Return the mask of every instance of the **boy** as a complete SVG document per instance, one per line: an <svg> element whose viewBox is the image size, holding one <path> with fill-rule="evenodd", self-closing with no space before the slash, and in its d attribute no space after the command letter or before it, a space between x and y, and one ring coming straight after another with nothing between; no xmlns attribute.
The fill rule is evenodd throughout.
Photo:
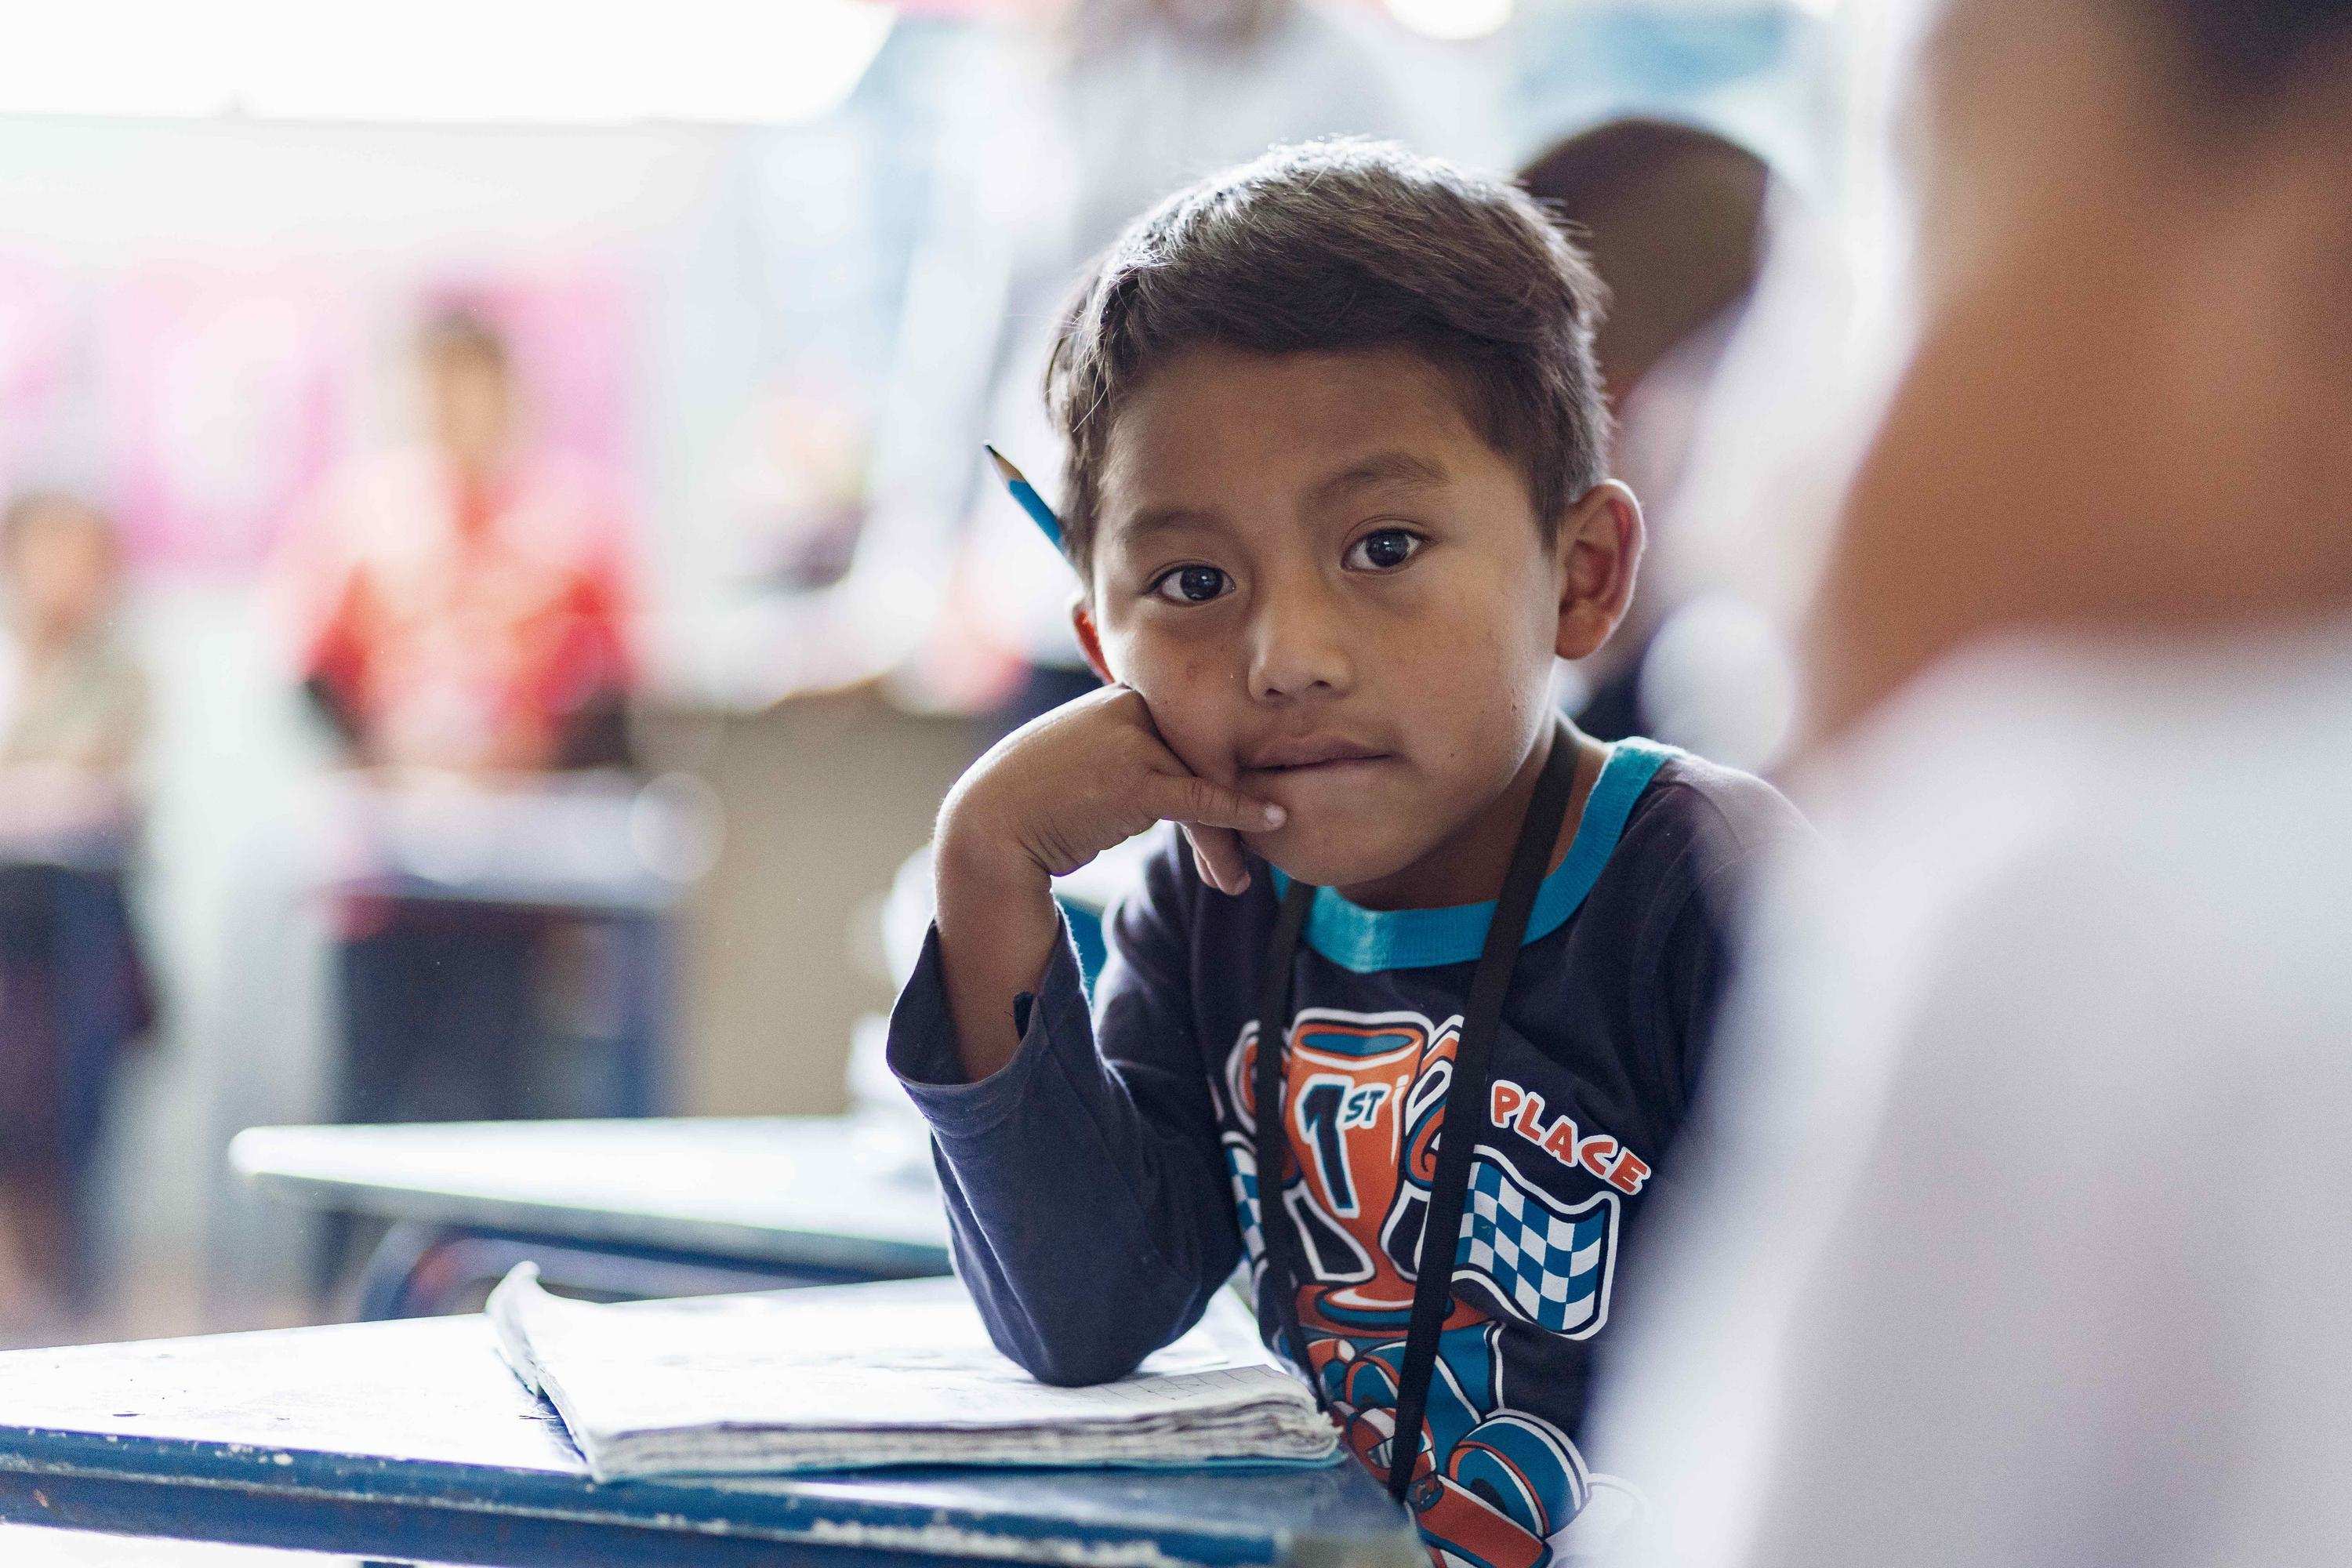
<svg viewBox="0 0 2352 1568"><path fill-rule="evenodd" d="M1050 1382L1112 1379L1185 1330L1246 1255L1267 1340L1306 1373L1357 1455L1407 1496L1433 1549L1461 1562L1533 1568L1587 1496L1573 1435L1626 1224L1645 1201L1698 1072L1723 957L1714 907L1732 876L1792 818L1768 786L1642 742L1603 748L1560 721L1549 699L1553 662L1599 648L1625 609L1642 539L1635 499L1604 474L1605 416L1590 348L1597 291L1586 265L1523 194L1388 147L1344 142L1286 149L1179 195L1139 221L1106 256L1059 331L1048 397L1069 442L1064 545L1082 581L1076 635L1108 688L1039 719L992 750L950 794L937 835L937 926L892 1019L891 1060L932 1125L961 1271L1002 1348ZM1093 1019L1047 881L1163 818L1183 825L1113 921ZM1439 1277L1414 1324L1422 1230L1462 1237L1450 1297ZM1261 1215L1259 1167L1270 1154L1281 1201ZM1280 1052L1259 1061L1260 1017L1278 1016ZM1457 1116L1474 1142L1439 1142L1440 1119ZM1392 1451L1400 1405L1418 1441ZM1449 1097L1456 1068L1483 1089Z"/></svg>

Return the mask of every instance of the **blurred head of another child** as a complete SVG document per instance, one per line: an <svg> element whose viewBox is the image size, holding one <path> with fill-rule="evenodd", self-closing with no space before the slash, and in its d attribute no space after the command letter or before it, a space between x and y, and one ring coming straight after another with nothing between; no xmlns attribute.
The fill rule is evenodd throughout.
<svg viewBox="0 0 2352 1568"><path fill-rule="evenodd" d="M468 311L451 311L431 320L419 336L418 352L425 397L428 432L436 448L460 475L482 476L495 469L503 459L514 433L516 396L505 338L482 318Z"/></svg>
<svg viewBox="0 0 2352 1568"><path fill-rule="evenodd" d="M12 636L29 649L48 650L68 647L100 632L115 608L120 595L122 565L113 523L94 506L63 491L32 491L16 498L0 515L0 590Z"/></svg>
<svg viewBox="0 0 2352 1568"><path fill-rule="evenodd" d="M1693 125L1644 118L1622 118L1584 130L1555 144L1521 172L1520 184L1578 236L1610 295L1610 310L1595 334L1595 352L1611 406L1622 416L1632 395L1677 348L1737 310L1754 288L1761 267L1769 169L1757 154L1716 132Z"/></svg>
<svg viewBox="0 0 2352 1568"><path fill-rule="evenodd" d="M1518 181L1585 247L1609 295L1610 308L1593 340L1603 386L1617 426L1614 472L1642 495L1654 546L1643 588L1613 647L1584 668L1593 684L1578 722L1606 738L1643 732L1713 751L1732 738L1652 700L1643 668L1650 640L1684 601L1709 584L1707 574L1677 513L1691 504L1689 480L1709 437L1708 405L1764 267L1767 204L1775 184L1765 163L1750 150L1708 129L1659 119L1630 117L1603 121L1557 142L1522 171ZM1745 711L1763 697L1751 649L1718 656L1720 665L1692 667L1693 645L1685 637L1671 684L1706 680L1714 699ZM1698 537L1722 521L1701 518Z"/></svg>

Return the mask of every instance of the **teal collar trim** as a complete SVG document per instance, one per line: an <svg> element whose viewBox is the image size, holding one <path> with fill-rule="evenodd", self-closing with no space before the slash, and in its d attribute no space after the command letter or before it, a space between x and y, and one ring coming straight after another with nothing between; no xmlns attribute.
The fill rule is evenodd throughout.
<svg viewBox="0 0 2352 1568"><path fill-rule="evenodd" d="M1378 910L1362 908L1328 887L1318 889L1305 932L1306 943L1326 958L1358 974L1472 962L1480 957L1495 902L1434 908ZM1638 737L1615 742L1591 793L1568 852L1540 885L1523 941L1531 943L1559 929L1581 904L1614 849L1633 807L1659 768L1676 753L1675 749ZM1277 895L1286 890L1290 879L1278 869L1272 870Z"/></svg>

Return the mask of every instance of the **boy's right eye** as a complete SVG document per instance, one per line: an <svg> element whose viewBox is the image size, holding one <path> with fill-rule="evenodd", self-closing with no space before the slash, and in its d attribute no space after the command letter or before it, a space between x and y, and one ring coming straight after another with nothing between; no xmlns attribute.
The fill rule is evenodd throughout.
<svg viewBox="0 0 2352 1568"><path fill-rule="evenodd" d="M1188 605L1206 603L1223 595L1230 587L1230 578L1221 569L1203 565L1186 565L1171 569L1156 579L1151 589L1152 595L1172 603Z"/></svg>

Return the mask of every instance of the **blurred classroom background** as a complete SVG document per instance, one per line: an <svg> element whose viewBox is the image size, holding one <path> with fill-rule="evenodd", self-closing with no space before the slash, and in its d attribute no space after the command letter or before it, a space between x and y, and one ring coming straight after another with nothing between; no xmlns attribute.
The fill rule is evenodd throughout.
<svg viewBox="0 0 2352 1568"><path fill-rule="evenodd" d="M949 781L1003 727L1078 689L1064 568L977 465L982 439L999 442L1051 491L1058 468L1034 394L1051 310L1081 259L1166 190L1280 141L1341 132L1387 137L1529 180L1588 229L1621 305L1601 353L1622 426L1619 463L1649 502L1654 543L1633 658L1563 675L1564 703L1752 767L1770 767L1793 700L1777 657L1842 457L1895 331L1884 137L1892 24L1862 0L710 0L603 16L546 3L309 7L247 0L175 7L95 0L16 19L0 66L0 469L8 647L0 662L0 1343L44 1343L293 1323L346 1311L353 1239L238 1184L223 1152L242 1128L342 1121L840 1112L850 1104L852 1039L892 994L885 910Z"/></svg>

